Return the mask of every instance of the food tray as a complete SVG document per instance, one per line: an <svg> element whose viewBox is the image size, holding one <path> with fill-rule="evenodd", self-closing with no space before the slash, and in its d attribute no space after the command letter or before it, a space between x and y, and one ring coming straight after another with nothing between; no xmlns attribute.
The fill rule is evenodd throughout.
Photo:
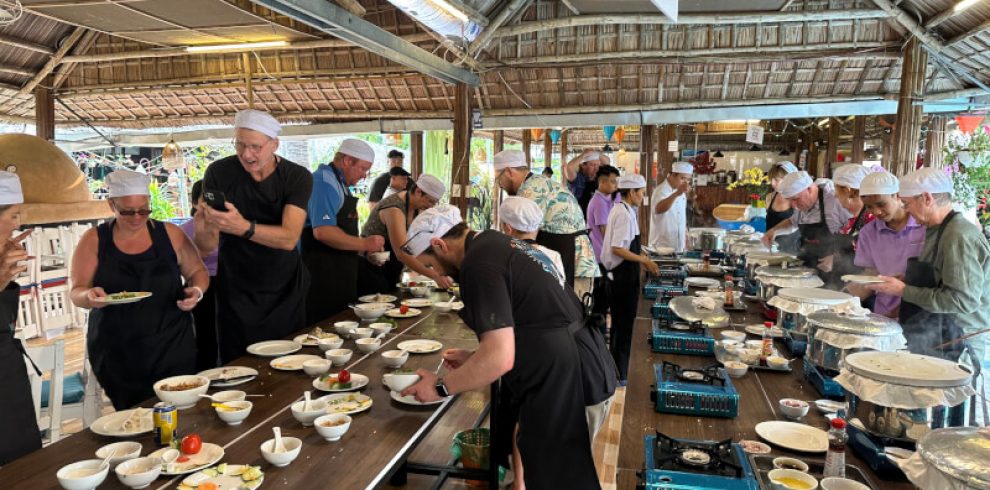
<svg viewBox="0 0 990 490"><path fill-rule="evenodd" d="M773 490L768 477L768 472L774 469L772 460L782 455L755 455L749 454L748 457L761 490ZM845 478L851 479L864 484L874 490L878 490L878 488L860 468L854 465L847 464L845 471ZM824 460L818 459L797 458L809 465L808 474L820 481L823 477L824 464Z"/></svg>
<svg viewBox="0 0 990 490"><path fill-rule="evenodd" d="M781 372L783 373L790 372L794 369L790 366L793 362L785 365L785 368L775 368L758 364L750 364L744 363L752 370L756 370L774 372ZM720 344L716 344L714 350L714 354L718 362L724 365L728 361L737 359L731 358L729 354L722 348ZM778 349L775 346L774 351L775 355L781 355Z"/></svg>

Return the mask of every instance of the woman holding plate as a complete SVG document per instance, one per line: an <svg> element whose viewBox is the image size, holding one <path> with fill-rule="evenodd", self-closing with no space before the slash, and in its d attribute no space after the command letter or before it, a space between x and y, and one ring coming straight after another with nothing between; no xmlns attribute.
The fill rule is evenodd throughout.
<svg viewBox="0 0 990 490"><path fill-rule="evenodd" d="M110 204L116 218L84 233L74 253L71 274L71 299L76 306L90 309L87 349L94 372L117 410L125 409L151 397L153 383L162 378L195 372L197 351L192 310L203 297L209 283L208 273L196 248L178 226L150 219L150 176L132 171L119 170L107 176ZM125 304L115 304L113 292L149 292L152 296Z"/></svg>

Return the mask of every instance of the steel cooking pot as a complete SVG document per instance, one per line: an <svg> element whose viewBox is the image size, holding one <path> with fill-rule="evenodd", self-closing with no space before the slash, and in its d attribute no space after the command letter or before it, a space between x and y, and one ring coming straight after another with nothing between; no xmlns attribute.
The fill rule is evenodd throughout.
<svg viewBox="0 0 990 490"><path fill-rule="evenodd" d="M701 241L703 233L712 233L720 235L724 241L726 230L719 228L692 228L687 231L688 249L691 250L703 250Z"/></svg>
<svg viewBox="0 0 990 490"><path fill-rule="evenodd" d="M943 474L954 479L970 488L990 489L990 466L986 465L990 458L990 436L985 429L976 427L959 427L955 428L945 428L929 433L917 443L917 451L925 462Z"/></svg>
<svg viewBox="0 0 990 490"><path fill-rule="evenodd" d="M869 350L877 350L892 351L904 347L904 340L901 326L895 321L881 315L872 314L861 316L852 316L830 311L819 311L807 316L808 330L808 347L805 359L817 366L837 373L847 355L857 352Z"/></svg>
<svg viewBox="0 0 990 490"><path fill-rule="evenodd" d="M703 232L700 236L700 246L701 250L710 251L720 251L724 250L724 234L720 234L711 232Z"/></svg>
<svg viewBox="0 0 990 490"><path fill-rule="evenodd" d="M861 399L847 390L846 399L849 404L850 418L856 418L867 432L875 436L910 441L916 441L932 430L937 428L962 426L967 424L970 402L968 401L954 407L938 406L921 409L900 409L878 405Z"/></svg>

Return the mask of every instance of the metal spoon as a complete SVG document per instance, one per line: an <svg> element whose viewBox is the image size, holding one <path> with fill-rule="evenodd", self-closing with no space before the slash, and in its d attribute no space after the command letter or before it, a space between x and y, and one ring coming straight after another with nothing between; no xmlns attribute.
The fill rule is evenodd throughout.
<svg viewBox="0 0 990 490"><path fill-rule="evenodd" d="M438 375L440 370L443 367L445 360L443 359L442 358L439 364L436 369L435 368L434 374Z"/></svg>

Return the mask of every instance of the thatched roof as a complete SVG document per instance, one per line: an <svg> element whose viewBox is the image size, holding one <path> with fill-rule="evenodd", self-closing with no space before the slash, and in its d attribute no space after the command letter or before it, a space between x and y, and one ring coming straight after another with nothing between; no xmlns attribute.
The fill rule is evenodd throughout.
<svg viewBox="0 0 990 490"><path fill-rule="evenodd" d="M671 23L642 1L616 0L610 2L526 0L467 2L493 23L504 9L522 5L520 12L501 27L489 26L466 58L461 47L444 43L385 0L361 0L364 19L453 63L459 63L480 74L481 84L473 89L474 103L486 117L613 112L896 99L902 45L909 36L921 35L930 51L940 53L929 62L928 94L973 95L989 83L990 6L983 2L957 15L949 15L957 0L904 0L897 8L888 0L763 0L756 2L683 1L680 23ZM385 119L450 119L454 96L450 85L245 0L145 0L96 2L77 0L21 0L29 12L0 33L0 119L27 121L35 115L31 91L37 84L54 86L59 102L55 113L60 124L142 127L228 123L235 111L248 107L248 78L256 107L270 111L284 120L322 122ZM282 39L295 46L242 53L188 54L183 46ZM530 126L549 126L533 116ZM604 3L610 13L596 13Z"/></svg>

